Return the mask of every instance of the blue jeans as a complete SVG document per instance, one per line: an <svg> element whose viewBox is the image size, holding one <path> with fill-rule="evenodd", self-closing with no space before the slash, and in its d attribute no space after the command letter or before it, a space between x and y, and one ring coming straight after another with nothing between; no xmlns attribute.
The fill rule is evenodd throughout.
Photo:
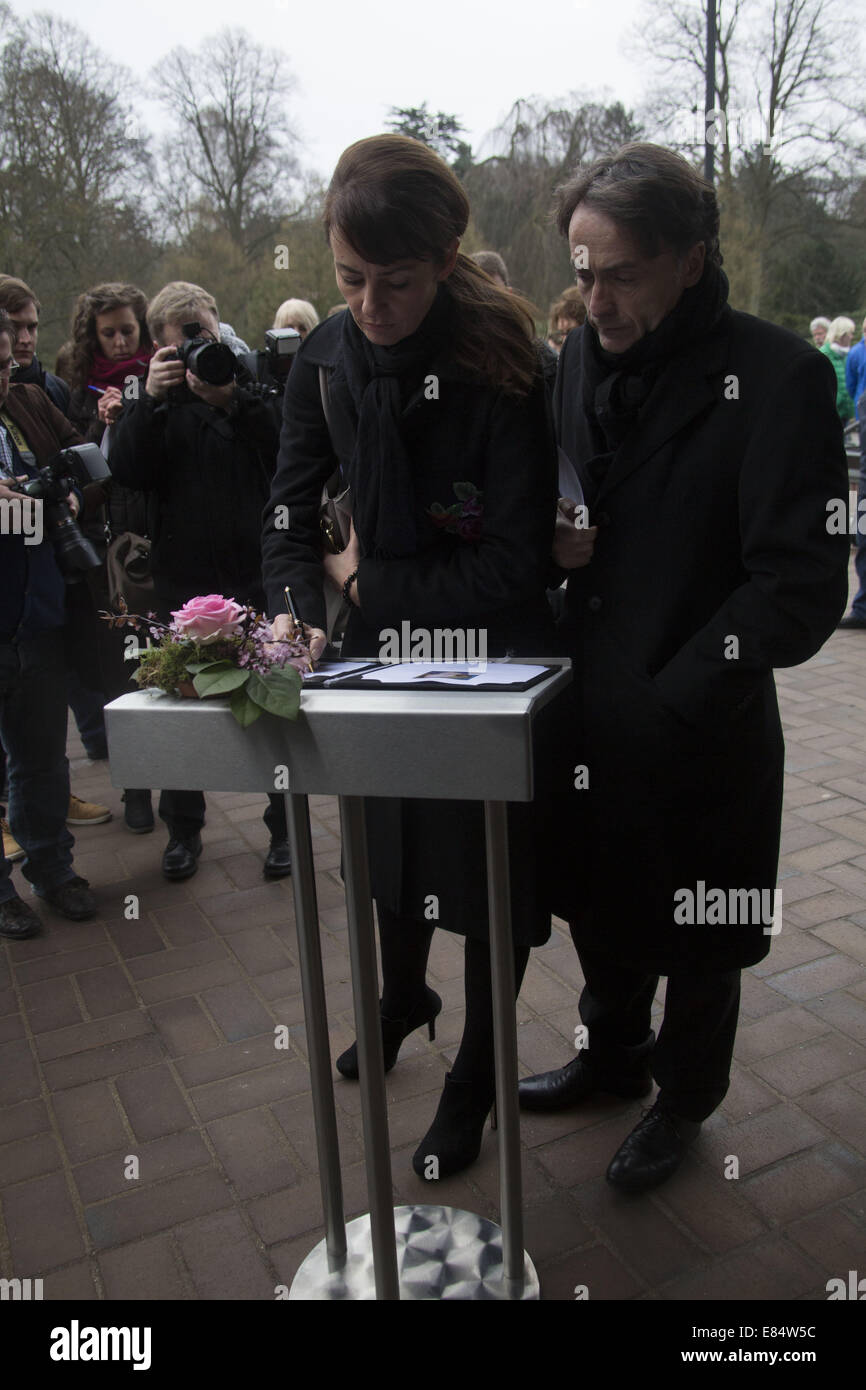
<svg viewBox="0 0 866 1390"><path fill-rule="evenodd" d="M69 773L66 752L67 713L63 631L57 628L16 644L0 643L0 738L7 754L10 831L26 853L21 870L39 894L75 877L72 865L73 838L66 825L69 801ZM11 878L11 864L0 851L0 903L17 897Z"/></svg>
<svg viewBox="0 0 866 1390"><path fill-rule="evenodd" d="M851 611L857 617L866 619L866 537L859 537L859 503L866 495L866 392L860 396L856 404L860 443L860 475L858 489L858 541L855 552L855 568L858 579L858 591L851 603Z"/></svg>

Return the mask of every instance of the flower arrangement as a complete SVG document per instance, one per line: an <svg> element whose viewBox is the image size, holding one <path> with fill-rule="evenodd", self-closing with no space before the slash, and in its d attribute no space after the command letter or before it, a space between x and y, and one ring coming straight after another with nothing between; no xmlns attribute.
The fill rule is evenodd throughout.
<svg viewBox="0 0 866 1390"><path fill-rule="evenodd" d="M465 540L475 541L480 539L482 532L483 504L483 492L479 491L470 481L452 483L453 490L458 502L446 508L437 502L427 509L434 525Z"/></svg>
<svg viewBox="0 0 866 1390"><path fill-rule="evenodd" d="M264 712L295 720L300 705L301 669L313 669L302 625L296 624L293 637L275 642L268 620L254 610L218 595L197 596L172 613L172 624L160 624L152 612L145 617L124 610L119 614L101 614L113 626L147 630L151 643L139 652L139 665L134 677L139 686L205 698L228 695L233 716L243 728L251 724Z"/></svg>

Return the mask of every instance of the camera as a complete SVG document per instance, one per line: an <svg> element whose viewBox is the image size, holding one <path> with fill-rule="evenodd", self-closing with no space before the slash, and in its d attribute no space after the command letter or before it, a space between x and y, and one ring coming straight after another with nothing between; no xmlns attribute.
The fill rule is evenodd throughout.
<svg viewBox="0 0 866 1390"><path fill-rule="evenodd" d="M226 385L237 376L237 359L233 351L227 346L202 335L201 325L197 322L182 324L183 339L176 349L176 357L192 373L206 383L216 386Z"/></svg>
<svg viewBox="0 0 866 1390"><path fill-rule="evenodd" d="M110 477L110 471L100 450L94 443L70 447L58 454L37 472L36 476L13 490L43 502L46 532L54 547L58 566L65 579L98 567L102 562L93 545L82 533L72 514L66 499L72 489Z"/></svg>
<svg viewBox="0 0 866 1390"><path fill-rule="evenodd" d="M257 383L282 391L296 354L302 341L299 333L293 328L267 330L264 335L265 349L239 354L239 359Z"/></svg>

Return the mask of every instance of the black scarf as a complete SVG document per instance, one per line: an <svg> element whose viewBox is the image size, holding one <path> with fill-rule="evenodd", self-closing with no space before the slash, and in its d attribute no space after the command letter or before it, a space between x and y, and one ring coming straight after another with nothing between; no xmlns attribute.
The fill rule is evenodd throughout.
<svg viewBox="0 0 866 1390"><path fill-rule="evenodd" d="M723 270L708 263L698 284L685 290L677 304L657 327L624 352L614 353L602 349L595 328L587 323L583 345L583 408L592 441L596 467L591 469L596 481L635 423L660 374L673 358L693 353L696 344L710 332L723 312L728 296L728 282Z"/></svg>
<svg viewBox="0 0 866 1390"><path fill-rule="evenodd" d="M413 387L419 386L453 335L454 307L449 292L441 285L430 309L416 332L392 346L373 345L358 327L349 311L343 315L341 346L343 366L349 391L357 414L356 443L347 477L352 490L353 520L362 555L377 558L403 557L414 554L417 548L414 490L410 463L400 429L401 410Z"/></svg>

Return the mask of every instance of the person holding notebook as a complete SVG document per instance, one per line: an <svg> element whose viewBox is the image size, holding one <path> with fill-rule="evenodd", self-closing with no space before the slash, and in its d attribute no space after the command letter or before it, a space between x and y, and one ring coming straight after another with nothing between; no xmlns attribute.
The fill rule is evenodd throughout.
<svg viewBox="0 0 866 1390"><path fill-rule="evenodd" d="M264 519L263 578L277 636L292 622L285 613L284 586L289 584L300 616L311 630L314 659L325 647L325 585L337 586L352 605L342 656L379 658L385 631L460 629L475 645L482 633L488 655L540 656L553 651L553 624L546 598L557 498L557 459L531 316L524 301L494 285L458 247L470 215L466 195L452 171L431 149L406 137L385 134L350 145L339 160L326 200L324 222L348 312L328 319L307 335L287 384L278 468ZM442 1000L426 983L427 960L435 926L465 935L466 1021L462 1041L431 1127L412 1160L418 1175L445 1177L475 1161L495 1093L483 819L480 803L371 798L366 802L373 894L376 901L383 969L382 1030L386 1070L395 1064L402 1039L424 1024L432 1031ZM511 808L510 824L516 979L519 988L531 945L545 941L551 928L533 836L531 807ZM322 489L338 465L352 492L353 528L343 553L323 555L319 516ZM358 1076L354 1045L336 1061L344 1077Z"/></svg>

